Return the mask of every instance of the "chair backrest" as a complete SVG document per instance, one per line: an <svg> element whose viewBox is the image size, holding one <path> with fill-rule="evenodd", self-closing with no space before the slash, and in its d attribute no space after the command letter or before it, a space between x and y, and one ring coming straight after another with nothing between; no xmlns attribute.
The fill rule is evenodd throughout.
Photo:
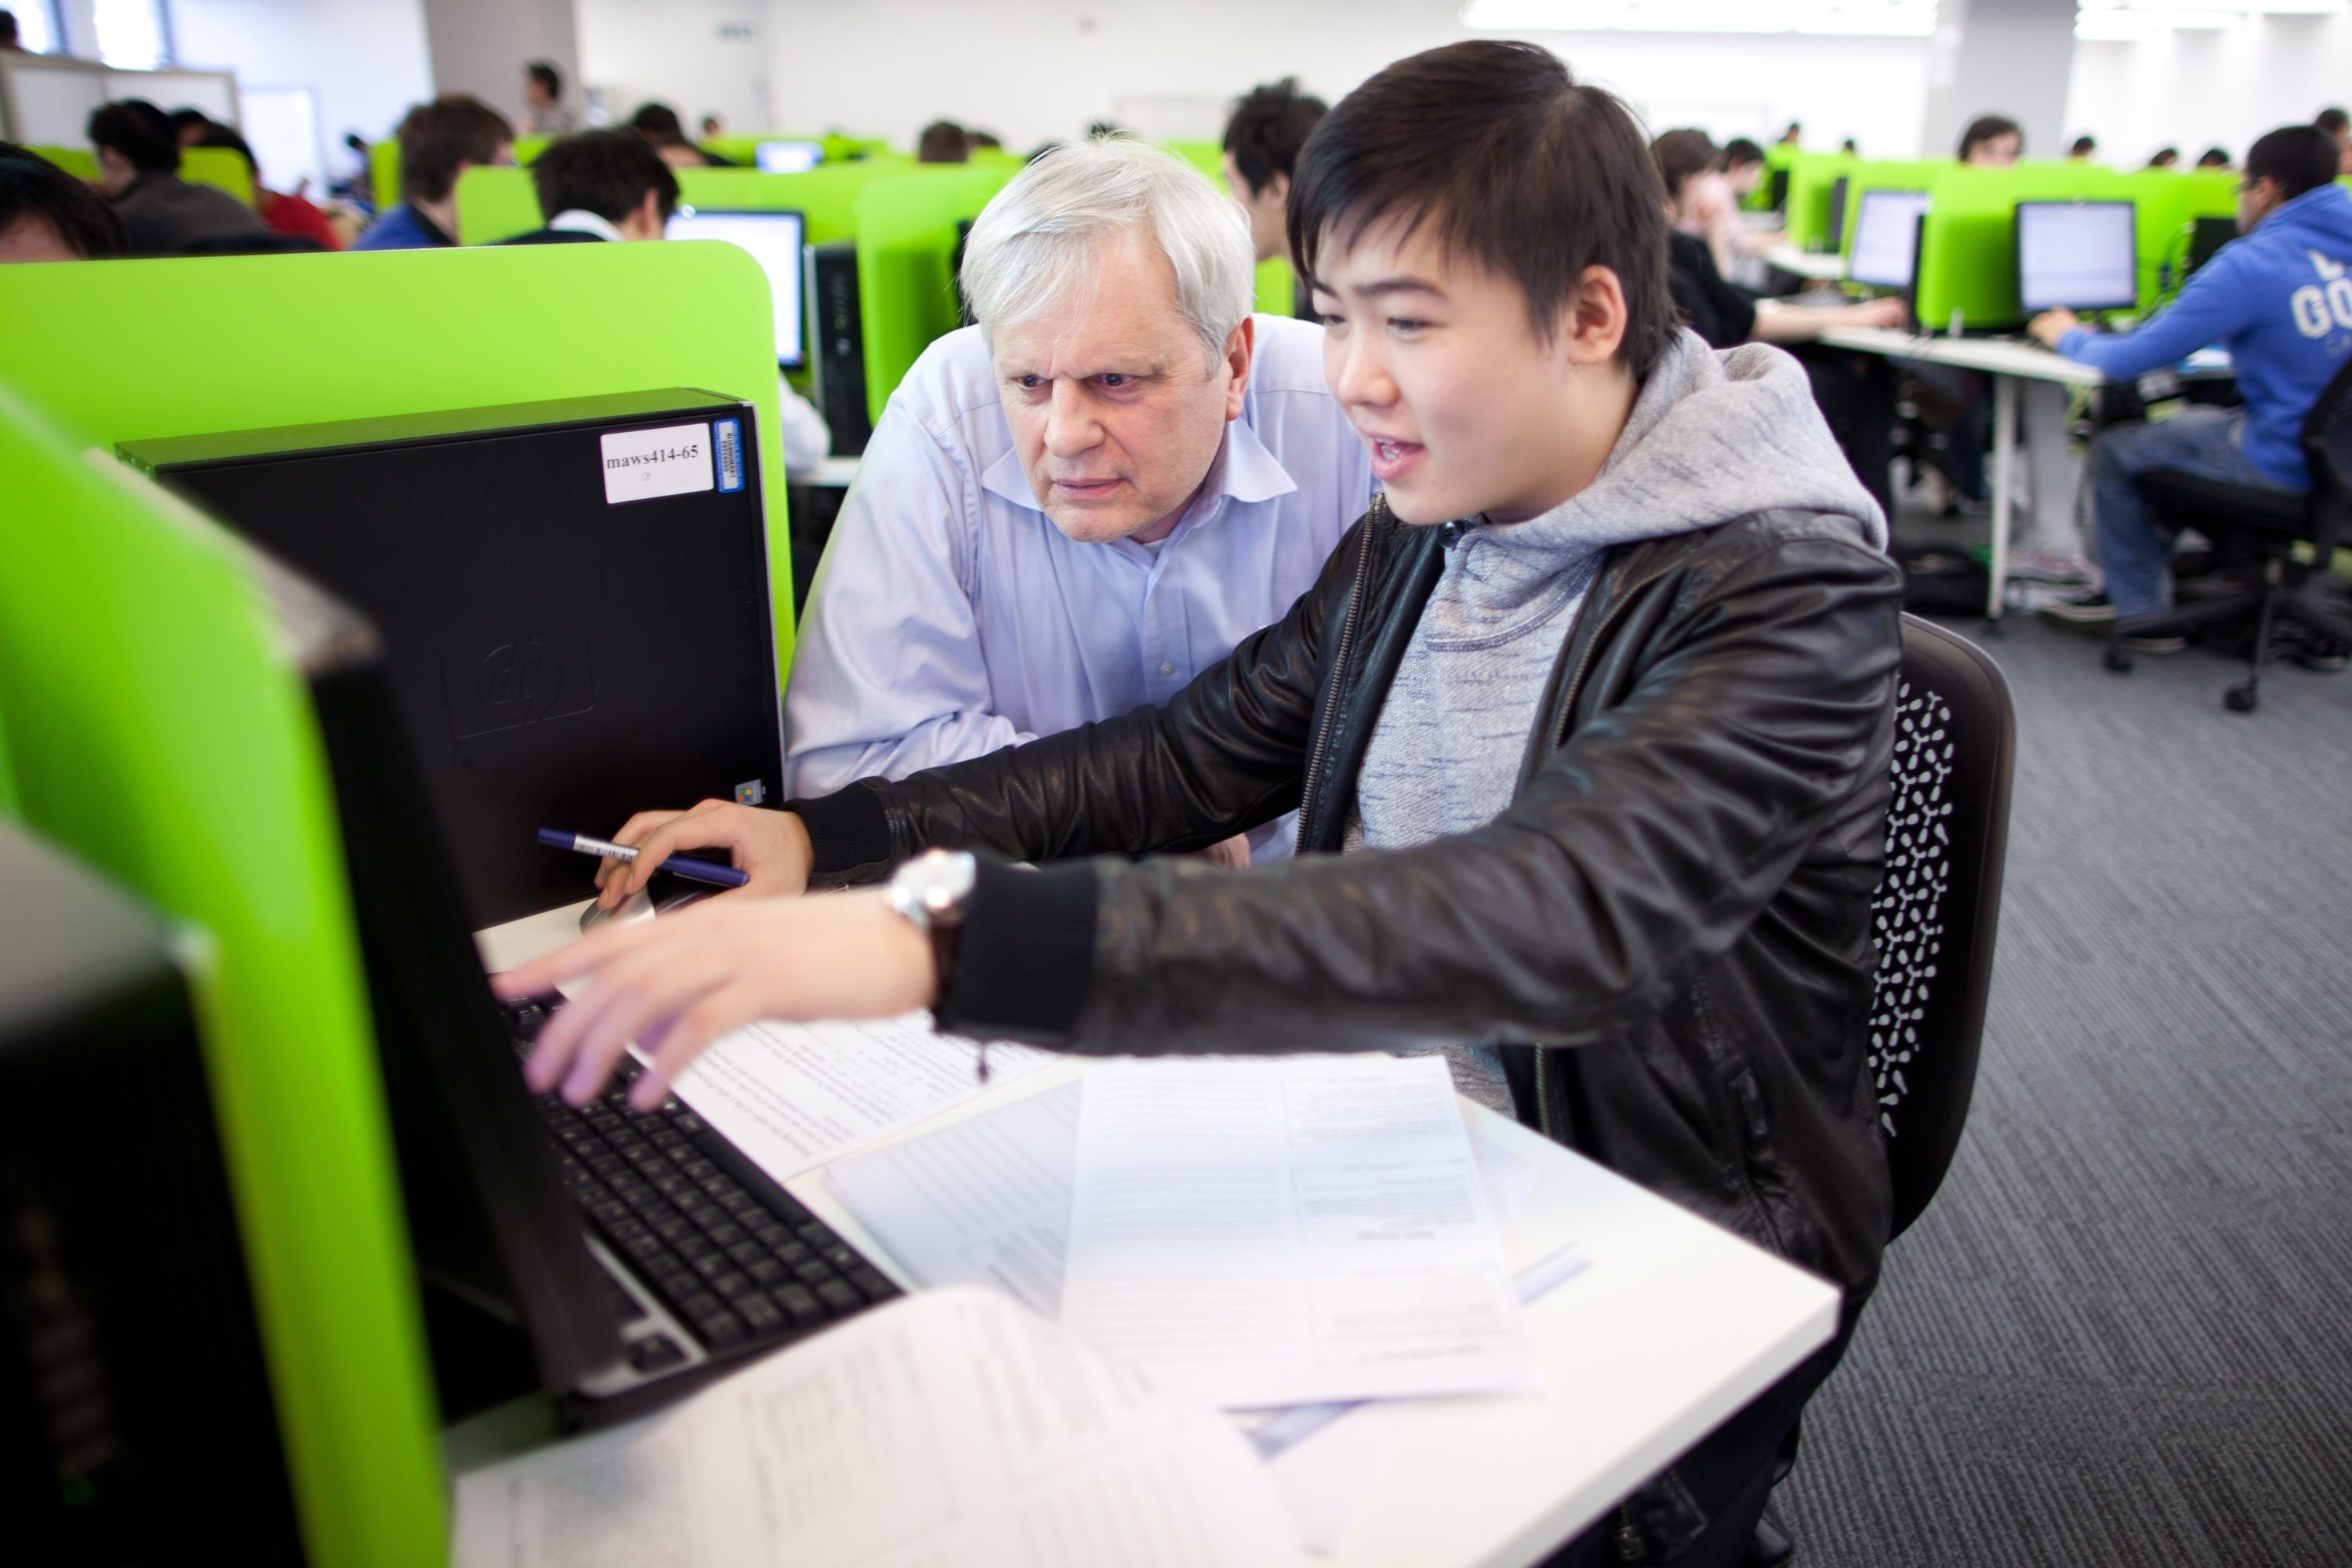
<svg viewBox="0 0 2352 1568"><path fill-rule="evenodd" d="M1870 1057L1893 1177L1895 1235L1906 1228L1934 1197L1957 1148L1972 1093L1991 971L2003 870L2015 737L2013 708L2001 672L1977 646L1926 620L1905 615L1885 872L1873 901L1878 960L1870 1028Z"/></svg>
<svg viewBox="0 0 2352 1568"><path fill-rule="evenodd" d="M2323 570L2332 551L2352 535L2352 360L2347 360L2322 392L2302 423L2301 441L2314 484L2314 542Z"/></svg>

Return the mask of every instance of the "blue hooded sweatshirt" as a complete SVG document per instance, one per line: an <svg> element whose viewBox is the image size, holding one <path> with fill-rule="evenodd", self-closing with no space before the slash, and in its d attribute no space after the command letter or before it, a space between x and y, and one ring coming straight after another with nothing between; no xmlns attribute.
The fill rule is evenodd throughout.
<svg viewBox="0 0 2352 1568"><path fill-rule="evenodd" d="M2061 338L2058 352L2114 379L2130 379L2217 342L2229 351L2246 409L2243 451L2253 467L2280 485L2305 491L2312 483L2300 445L2300 425L2322 391L2352 354L2352 192L2332 182L2280 205L2249 234L2225 246L2192 277L2173 304L2131 332L2107 336L2076 329Z"/></svg>

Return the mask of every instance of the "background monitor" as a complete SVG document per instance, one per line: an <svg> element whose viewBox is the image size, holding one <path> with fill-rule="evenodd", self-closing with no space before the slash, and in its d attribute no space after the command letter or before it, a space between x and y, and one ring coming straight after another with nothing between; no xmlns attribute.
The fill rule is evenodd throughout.
<svg viewBox="0 0 2352 1568"><path fill-rule="evenodd" d="M1850 281L1877 288L1908 290L1916 281L1922 219L1930 206L1927 192L1902 190L1866 190L1861 195L1847 270Z"/></svg>
<svg viewBox="0 0 2352 1568"><path fill-rule="evenodd" d="M719 239L737 245L753 257L769 279L774 310L776 359L780 368L801 369L805 363L801 294L804 223L800 212L721 211L681 205L669 220L665 233L669 239Z"/></svg>
<svg viewBox="0 0 2352 1568"><path fill-rule="evenodd" d="M759 142L755 153L757 166L761 173L786 174L804 173L816 167L823 160L823 145L817 142L777 140Z"/></svg>
<svg viewBox="0 0 2352 1568"><path fill-rule="evenodd" d="M2232 217L2198 217L2194 222L2185 271L2191 276L2208 263L2223 247L2241 237L2236 219Z"/></svg>
<svg viewBox="0 0 2352 1568"><path fill-rule="evenodd" d="M1767 205L1772 212L1785 212L1790 177L1787 168L1777 168L1770 171L1768 176Z"/></svg>
<svg viewBox="0 0 2352 1568"><path fill-rule="evenodd" d="M1840 176L1832 182L1828 197L1824 247L1826 250L1835 252L1843 247L1849 184L1848 176Z"/></svg>
<svg viewBox="0 0 2352 1568"><path fill-rule="evenodd" d="M2135 206L2130 201L2027 203L2016 205L2019 306L2028 314L2061 308L2078 311L2132 309L2137 302L2137 280Z"/></svg>

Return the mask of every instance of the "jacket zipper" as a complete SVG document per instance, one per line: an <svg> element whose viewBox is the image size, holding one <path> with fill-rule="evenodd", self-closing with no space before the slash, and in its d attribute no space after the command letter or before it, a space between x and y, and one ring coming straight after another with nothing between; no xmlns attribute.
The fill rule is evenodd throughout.
<svg viewBox="0 0 2352 1568"><path fill-rule="evenodd" d="M1563 715L1572 715L1594 650L1598 648L1633 595L1668 574L1662 570L1618 593L1612 605L1584 647L1564 692L1560 710ZM1545 1071L1549 1051L1537 1045L1535 1061L1535 1087L1538 1115L1538 1131L1548 1138L1559 1141L1554 1130Z"/></svg>
<svg viewBox="0 0 2352 1568"><path fill-rule="evenodd" d="M1309 754L1306 777L1310 790L1316 785L1330 736L1336 726L1341 691L1344 685L1347 659L1369 576L1373 534L1368 528L1362 540L1353 590L1349 596L1348 612L1340 626L1333 670L1332 694ZM1311 824L1319 831L1323 799L1316 800L1318 820ZM1384 497L1375 497L1374 507L1384 513Z"/></svg>

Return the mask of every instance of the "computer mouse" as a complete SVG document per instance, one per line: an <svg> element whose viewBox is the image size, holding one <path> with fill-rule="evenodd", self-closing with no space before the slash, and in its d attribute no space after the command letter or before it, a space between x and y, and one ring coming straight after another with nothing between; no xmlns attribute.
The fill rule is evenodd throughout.
<svg viewBox="0 0 2352 1568"><path fill-rule="evenodd" d="M646 890L640 889L609 910L593 900L583 911L579 921L580 930L584 934L609 923L627 924L654 918L656 912L654 900Z"/></svg>

